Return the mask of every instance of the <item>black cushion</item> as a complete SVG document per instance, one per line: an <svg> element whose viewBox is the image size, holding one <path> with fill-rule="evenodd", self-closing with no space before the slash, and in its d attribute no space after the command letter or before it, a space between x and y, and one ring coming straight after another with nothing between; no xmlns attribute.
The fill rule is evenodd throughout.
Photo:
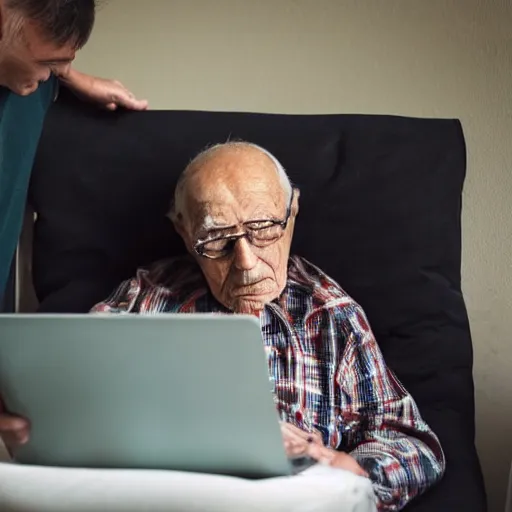
<svg viewBox="0 0 512 512"><path fill-rule="evenodd" d="M103 113L64 94L48 115L32 179L30 197L38 216L35 228L33 272L41 312L84 312L108 295L121 280L133 275L137 266L183 252L183 247L166 216L176 179L191 157L208 144L237 138L261 144L278 157L301 192L300 209L292 251L311 260L338 281L365 309L388 364L416 399L423 414L441 440L447 457L447 473L442 483L408 507L408 511L485 511L485 495L474 443L474 410L471 337L460 282L461 237L460 220L462 186L465 175L465 145L459 121L359 115L276 115L174 111Z"/></svg>

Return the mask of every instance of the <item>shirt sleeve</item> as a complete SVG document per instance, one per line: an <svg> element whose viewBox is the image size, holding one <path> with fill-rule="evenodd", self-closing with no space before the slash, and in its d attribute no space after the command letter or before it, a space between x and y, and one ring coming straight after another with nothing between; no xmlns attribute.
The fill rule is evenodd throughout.
<svg viewBox="0 0 512 512"><path fill-rule="evenodd" d="M441 479L445 469L445 459L439 440L421 416L415 401L402 385L392 371L388 369L363 311L356 303L336 312L336 334L343 336L344 349L337 374L343 404L339 413L343 418L342 447L355 458L362 467L369 473L378 502L379 511L399 511L415 497L421 494Z"/></svg>
<svg viewBox="0 0 512 512"><path fill-rule="evenodd" d="M142 291L142 284L140 279L138 276L125 281L105 300L97 304L91 309L90 313L116 314L131 313L135 312L135 305Z"/></svg>

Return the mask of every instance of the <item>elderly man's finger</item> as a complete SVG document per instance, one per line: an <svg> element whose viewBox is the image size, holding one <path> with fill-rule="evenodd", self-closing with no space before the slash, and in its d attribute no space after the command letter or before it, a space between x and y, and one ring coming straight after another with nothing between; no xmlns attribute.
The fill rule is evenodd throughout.
<svg viewBox="0 0 512 512"><path fill-rule="evenodd" d="M307 451L307 449L308 448L295 445L285 445L285 454L289 457L291 458L305 455Z"/></svg>
<svg viewBox="0 0 512 512"><path fill-rule="evenodd" d="M307 441L307 434L296 427L295 426L285 422L280 424L281 428L281 432L287 439L299 441L300 440Z"/></svg>
<svg viewBox="0 0 512 512"><path fill-rule="evenodd" d="M349 454L343 452L339 452L325 448L317 447L313 447L308 454L322 464L337 468L346 470L363 477L369 477L368 473L360 466L356 459Z"/></svg>
<svg viewBox="0 0 512 512"><path fill-rule="evenodd" d="M315 443L308 444L307 454L312 458L316 460L321 464L326 465L330 465L333 461L336 454L334 451L324 447Z"/></svg>
<svg viewBox="0 0 512 512"><path fill-rule="evenodd" d="M28 421L23 418L9 415L5 414L0 414L0 432L12 432L14 433L18 431L28 430L29 426Z"/></svg>
<svg viewBox="0 0 512 512"><path fill-rule="evenodd" d="M287 439L292 440L296 442L307 443L314 443L323 446L323 441L322 437L320 433L316 431L311 432L305 431L299 428L292 424L285 422L281 423L281 429L283 437Z"/></svg>
<svg viewBox="0 0 512 512"><path fill-rule="evenodd" d="M307 442L311 436L308 432L304 431L292 424L285 422L281 423L281 428L283 435L285 435L289 438L294 440Z"/></svg>
<svg viewBox="0 0 512 512"><path fill-rule="evenodd" d="M26 444L29 440L29 429L27 428L28 429L23 429L16 432L15 440L18 444L22 445Z"/></svg>

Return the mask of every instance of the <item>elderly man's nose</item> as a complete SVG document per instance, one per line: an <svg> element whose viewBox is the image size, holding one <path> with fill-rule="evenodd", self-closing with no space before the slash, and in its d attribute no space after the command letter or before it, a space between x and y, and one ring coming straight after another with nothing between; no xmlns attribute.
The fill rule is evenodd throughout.
<svg viewBox="0 0 512 512"><path fill-rule="evenodd" d="M253 251L251 246L249 242L245 238L241 238L235 243L234 252L234 263L237 269L242 270L251 270L257 263L257 258Z"/></svg>

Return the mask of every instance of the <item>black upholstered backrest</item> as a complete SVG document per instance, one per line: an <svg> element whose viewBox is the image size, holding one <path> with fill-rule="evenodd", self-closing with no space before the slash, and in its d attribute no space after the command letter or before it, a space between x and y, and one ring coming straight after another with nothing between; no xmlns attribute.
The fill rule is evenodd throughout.
<svg viewBox="0 0 512 512"><path fill-rule="evenodd" d="M36 291L43 311L84 312L104 297L123 279L131 276L139 265L184 251L165 216L177 177L190 159L206 145L231 139L241 139L257 143L274 153L301 191L300 209L292 251L311 260L338 281L364 308L389 365L414 395L426 417L443 441L450 463L454 464L456 446L462 436L466 458L474 462L473 429L472 349L467 318L460 285L460 223L461 195L465 172L465 145L459 121L359 115L270 115L235 113L156 111L141 113L104 113L64 95L51 110L42 139L31 185L31 201L38 215L35 230L33 270ZM453 430L463 432L456 441Z"/></svg>

